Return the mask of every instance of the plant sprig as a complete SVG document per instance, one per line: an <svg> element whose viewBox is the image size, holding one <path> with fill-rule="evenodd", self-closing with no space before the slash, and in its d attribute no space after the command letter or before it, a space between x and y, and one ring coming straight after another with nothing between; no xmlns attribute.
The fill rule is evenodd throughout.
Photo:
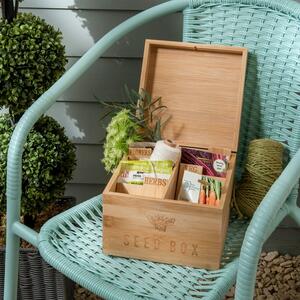
<svg viewBox="0 0 300 300"><path fill-rule="evenodd" d="M128 109L128 114L131 119L136 125L140 127L140 133L144 141L151 141L155 142L162 139L161 134L161 129L169 119L168 117L164 122L162 122L160 114L167 109L167 106L161 104L162 97L158 97L153 99L149 93L143 89L139 92L136 91L125 86L125 93L127 97L128 101L123 103L115 102L105 101L98 99L100 103L104 106L109 108L109 111L104 113L101 118L102 120L111 115L123 109Z"/></svg>
<svg viewBox="0 0 300 300"><path fill-rule="evenodd" d="M102 160L107 171L113 171L117 166L124 154L127 154L130 144L137 141L150 141L155 142L162 139L161 134L161 128L168 120L168 119L163 122L162 123L160 114L167 108L166 106L161 104L161 96L153 99L149 93L144 90L138 92L134 90L129 90L127 86L125 86L125 93L128 99L128 102L120 103L99 100L100 104L110 109L102 115L101 120L104 120L107 116L114 115L106 129L107 133L104 145L104 157Z"/></svg>

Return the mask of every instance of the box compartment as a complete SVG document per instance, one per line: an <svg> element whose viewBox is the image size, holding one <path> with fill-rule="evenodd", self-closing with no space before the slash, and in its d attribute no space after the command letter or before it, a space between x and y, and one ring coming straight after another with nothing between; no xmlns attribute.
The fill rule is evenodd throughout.
<svg viewBox="0 0 300 300"><path fill-rule="evenodd" d="M177 178L180 162L180 157L173 169L172 174L166 185L155 185L147 184L141 185L122 183L115 182L112 184L113 188L110 191L138 196L150 195L154 198L164 199L167 198L174 199L175 197ZM135 159L136 157L135 155L131 155L131 158L129 155L126 159L132 160L132 158ZM121 171L120 172L120 167L114 172L120 175ZM144 155L143 158L147 158L147 155ZM118 180L118 176L113 180Z"/></svg>

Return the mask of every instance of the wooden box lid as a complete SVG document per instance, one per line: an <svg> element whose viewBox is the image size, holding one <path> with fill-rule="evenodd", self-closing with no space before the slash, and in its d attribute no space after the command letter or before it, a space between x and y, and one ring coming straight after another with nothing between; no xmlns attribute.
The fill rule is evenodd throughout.
<svg viewBox="0 0 300 300"><path fill-rule="evenodd" d="M173 140L177 143L184 146L207 148L211 147L226 148L237 152L239 134L247 55L247 49L238 47L222 46L152 40L146 40L145 45L140 86L154 97L161 96L163 105L167 106L171 118L164 128L162 133L163 137Z"/></svg>

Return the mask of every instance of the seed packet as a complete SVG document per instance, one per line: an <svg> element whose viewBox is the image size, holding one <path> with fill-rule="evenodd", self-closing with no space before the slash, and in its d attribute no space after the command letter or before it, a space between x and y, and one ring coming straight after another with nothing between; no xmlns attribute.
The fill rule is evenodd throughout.
<svg viewBox="0 0 300 300"><path fill-rule="evenodd" d="M198 165L203 167L203 174L205 175L219 177L226 177L226 173L228 166L229 156L221 154L218 154L210 152L192 148L188 148L182 147L182 153L181 162L187 164L191 164Z"/></svg>
<svg viewBox="0 0 300 300"><path fill-rule="evenodd" d="M200 183L200 187L199 204L204 204L206 205L220 207L221 203L221 197L223 182L219 179L214 178L207 176L202 176L202 179L198 182Z"/></svg>
<svg viewBox="0 0 300 300"><path fill-rule="evenodd" d="M136 147L134 148L130 147L128 151L128 159L131 160L148 160L151 155L153 151L153 149L151 148L140 148Z"/></svg>
<svg viewBox="0 0 300 300"><path fill-rule="evenodd" d="M202 166L186 164L180 163L180 165L178 175L176 191L176 199L178 199L178 196L180 191L183 175L185 170L195 173L200 174L204 173L203 172L203 168Z"/></svg>
<svg viewBox="0 0 300 300"><path fill-rule="evenodd" d="M120 175L118 178L118 183L137 184L141 185L146 184L153 184L153 182L159 183L159 180L168 180L171 176L173 168L173 161L155 161L133 160L127 161L121 161L121 170Z"/></svg>
<svg viewBox="0 0 300 300"><path fill-rule="evenodd" d="M193 203L198 203L199 196L200 192L200 186L199 181L202 179L202 175L192 172L185 170L183 174L182 182L180 190L178 197L179 200L187 200Z"/></svg>

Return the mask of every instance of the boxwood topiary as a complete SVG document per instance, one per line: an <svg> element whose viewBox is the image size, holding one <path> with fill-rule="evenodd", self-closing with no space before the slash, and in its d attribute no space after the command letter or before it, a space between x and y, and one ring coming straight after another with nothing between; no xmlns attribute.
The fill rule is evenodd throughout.
<svg viewBox="0 0 300 300"><path fill-rule="evenodd" d="M75 166L75 147L64 134L64 130L52 117L46 116L39 120L29 134L25 147L23 155L23 171L21 211L23 215L27 215L34 216L42 210L45 206L63 195L66 182L70 179ZM9 141L15 126L11 126L11 119L8 113L0 117L0 211L4 212L6 204L5 189L6 165L6 159Z"/></svg>
<svg viewBox="0 0 300 300"><path fill-rule="evenodd" d="M65 48L62 44L62 36L60 31L55 30L53 26L47 24L43 19L28 13L20 13L10 22L6 19L0 19L0 107L5 106L9 108L10 112L15 118L16 121L27 108L55 82L64 72L66 63Z"/></svg>

